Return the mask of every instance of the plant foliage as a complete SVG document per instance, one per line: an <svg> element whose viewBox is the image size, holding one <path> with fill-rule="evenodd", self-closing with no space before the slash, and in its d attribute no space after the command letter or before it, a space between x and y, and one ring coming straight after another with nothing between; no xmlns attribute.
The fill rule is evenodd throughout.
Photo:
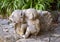
<svg viewBox="0 0 60 42"><path fill-rule="evenodd" d="M38 10L46 10L50 8L51 7L50 3L51 3L55 0L0 0L0 14L4 15L8 15L9 16L13 10L19 9L23 9L34 8ZM59 9L60 7L60 1L58 1L57 6Z"/></svg>

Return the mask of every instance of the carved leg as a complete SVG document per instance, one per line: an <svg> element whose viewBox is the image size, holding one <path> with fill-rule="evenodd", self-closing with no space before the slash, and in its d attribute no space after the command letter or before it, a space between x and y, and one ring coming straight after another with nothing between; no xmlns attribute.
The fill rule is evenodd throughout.
<svg viewBox="0 0 60 42"><path fill-rule="evenodd" d="M15 29L16 33L20 35L20 37L23 33L21 29L21 27L20 23L16 23L15 25Z"/></svg>
<svg viewBox="0 0 60 42"><path fill-rule="evenodd" d="M31 32L27 26L27 29L25 35L21 36L24 38L28 38L28 37L31 33Z"/></svg>

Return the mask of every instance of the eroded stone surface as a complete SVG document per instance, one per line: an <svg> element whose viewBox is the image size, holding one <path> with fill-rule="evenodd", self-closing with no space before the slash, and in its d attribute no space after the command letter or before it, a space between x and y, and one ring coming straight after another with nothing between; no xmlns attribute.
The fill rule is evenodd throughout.
<svg viewBox="0 0 60 42"><path fill-rule="evenodd" d="M21 39L17 41L15 42L41 42L41 40L29 39Z"/></svg>
<svg viewBox="0 0 60 42"><path fill-rule="evenodd" d="M8 25L8 21L7 23L6 21L7 24L3 23L2 25L0 22L0 42L16 42L16 41L19 37L15 32L14 27L12 25ZM2 20L3 19L0 20L1 22ZM3 21L4 23L5 21L6 20ZM3 26L3 24L4 24L4 25Z"/></svg>
<svg viewBox="0 0 60 42"><path fill-rule="evenodd" d="M48 41L53 42L60 42L60 22L57 27L54 29L53 34L52 32L48 33L50 32L46 33L44 31L44 33L37 36L36 37L34 36L27 39L20 39L20 36L16 34L13 26L11 25L3 24L5 25L0 24L0 42L50 42ZM1 19L0 21L2 21Z"/></svg>
<svg viewBox="0 0 60 42"><path fill-rule="evenodd" d="M50 42L60 42L60 37L51 37L50 40Z"/></svg>
<svg viewBox="0 0 60 42"><path fill-rule="evenodd" d="M55 28L54 29L53 33L51 33L51 35L56 37L60 36L60 24L57 24L59 25Z"/></svg>
<svg viewBox="0 0 60 42"><path fill-rule="evenodd" d="M60 12L58 12L59 18L58 16L58 21L60 24Z"/></svg>
<svg viewBox="0 0 60 42"><path fill-rule="evenodd" d="M60 24L60 17L58 17L58 21Z"/></svg>
<svg viewBox="0 0 60 42"><path fill-rule="evenodd" d="M9 21L10 20L4 19L0 19L0 24L4 25L8 25Z"/></svg>
<svg viewBox="0 0 60 42"><path fill-rule="evenodd" d="M57 27L57 28L54 29L53 33L51 33L50 40L50 42L60 42L60 22Z"/></svg>
<svg viewBox="0 0 60 42"><path fill-rule="evenodd" d="M42 39L20 39L17 41L15 42L49 42L48 39L49 38L43 38L45 39L40 40Z"/></svg>

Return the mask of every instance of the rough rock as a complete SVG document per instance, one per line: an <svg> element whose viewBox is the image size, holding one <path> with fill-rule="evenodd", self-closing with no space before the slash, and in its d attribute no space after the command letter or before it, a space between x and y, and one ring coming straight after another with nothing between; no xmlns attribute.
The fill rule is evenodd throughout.
<svg viewBox="0 0 60 42"><path fill-rule="evenodd" d="M58 10L58 15L59 15L58 19L58 23L60 23L60 12Z"/></svg>
<svg viewBox="0 0 60 42"><path fill-rule="evenodd" d="M54 29L53 33L49 34L51 35L50 38L50 42L60 42L60 22L57 27Z"/></svg>
<svg viewBox="0 0 60 42"><path fill-rule="evenodd" d="M58 17L59 17L58 11L52 11L51 13L53 20L54 23L58 21Z"/></svg>
<svg viewBox="0 0 60 42"><path fill-rule="evenodd" d="M48 38L43 39L42 40L40 39L20 39L17 41L15 42L48 42Z"/></svg>
<svg viewBox="0 0 60 42"><path fill-rule="evenodd" d="M60 24L57 24L59 25L55 28L54 29L53 33L50 34L55 37L56 37L60 36Z"/></svg>
<svg viewBox="0 0 60 42"><path fill-rule="evenodd" d="M50 42L60 42L60 37L51 37L50 40Z"/></svg>
<svg viewBox="0 0 60 42"><path fill-rule="evenodd" d="M60 17L58 17L58 23L60 23Z"/></svg>
<svg viewBox="0 0 60 42"><path fill-rule="evenodd" d="M5 19L0 19L0 24L4 25L8 25L9 24L9 20Z"/></svg>
<svg viewBox="0 0 60 42"><path fill-rule="evenodd" d="M19 37L16 33L13 26L11 25L5 25L7 24L4 25L0 24L0 42L17 42L15 41L19 39Z"/></svg>
<svg viewBox="0 0 60 42"><path fill-rule="evenodd" d="M51 25L52 25L52 20L53 20L50 12L46 11L42 11L41 15L40 13L41 17L40 20L41 26L40 24L41 28L41 31L47 31L49 30ZM44 29L45 29L46 30L44 30Z"/></svg>
<svg viewBox="0 0 60 42"><path fill-rule="evenodd" d="M49 33L48 31L48 33L44 32L42 33L44 34L39 33L41 34L35 37L35 36L30 37L27 39L20 39L20 36L17 34L16 33L14 29L14 24L12 25L13 24L8 25L8 22L10 22L6 19L0 19L0 42L60 42L60 22L56 28L53 29L55 30ZM60 20L59 19L59 21L60 21ZM52 34L52 32L53 32L53 33Z"/></svg>

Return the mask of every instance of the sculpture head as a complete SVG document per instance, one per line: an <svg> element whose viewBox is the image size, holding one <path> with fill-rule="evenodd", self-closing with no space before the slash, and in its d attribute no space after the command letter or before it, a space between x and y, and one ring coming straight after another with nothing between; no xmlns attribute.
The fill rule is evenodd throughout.
<svg viewBox="0 0 60 42"><path fill-rule="evenodd" d="M32 8L28 9L26 11L26 17L29 19L34 19L38 17L38 14L36 10Z"/></svg>
<svg viewBox="0 0 60 42"><path fill-rule="evenodd" d="M10 20L15 23L23 22L24 20L25 14L21 11L23 10L16 10L14 11L13 11L9 18L9 20Z"/></svg>

